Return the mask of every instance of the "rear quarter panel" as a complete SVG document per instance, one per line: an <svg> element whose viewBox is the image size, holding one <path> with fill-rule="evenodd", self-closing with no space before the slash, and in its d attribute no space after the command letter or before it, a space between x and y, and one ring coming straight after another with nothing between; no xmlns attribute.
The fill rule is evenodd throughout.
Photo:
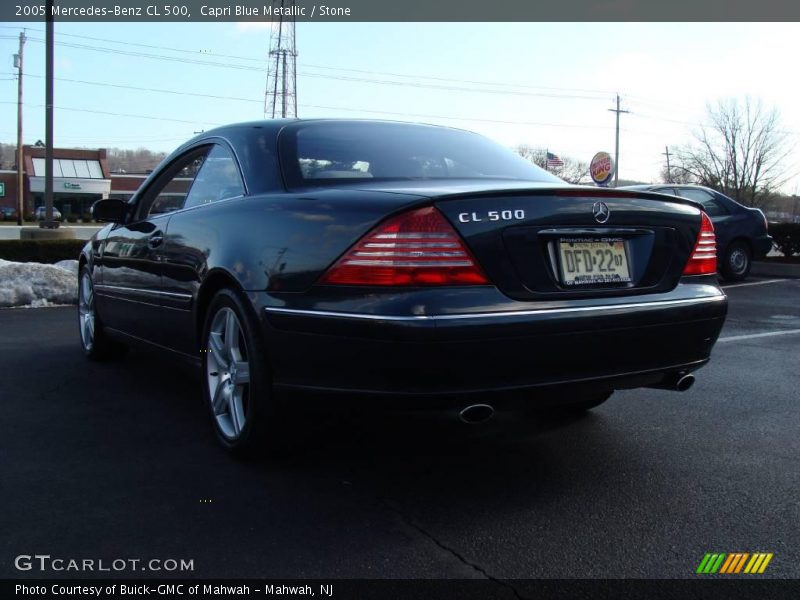
<svg viewBox="0 0 800 600"><path fill-rule="evenodd" d="M166 294L163 301L167 310L173 311L168 320L176 338L176 347L182 351L192 351L197 316L195 309L198 294L211 273L219 271L229 275L243 291L300 292L310 287L336 258L380 220L402 208L425 200L417 196L346 190L323 190L301 194L276 194L237 198L176 212L169 220L164 241L162 289Z"/></svg>

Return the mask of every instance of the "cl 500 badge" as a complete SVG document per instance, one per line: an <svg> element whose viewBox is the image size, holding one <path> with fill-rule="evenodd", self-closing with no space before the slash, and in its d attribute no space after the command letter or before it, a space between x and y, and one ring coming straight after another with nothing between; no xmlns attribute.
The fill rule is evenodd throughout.
<svg viewBox="0 0 800 600"><path fill-rule="evenodd" d="M476 212L468 213L459 213L458 220L462 223L489 221L500 221L521 220L525 220L525 211L520 209L516 210L489 211L484 214Z"/></svg>

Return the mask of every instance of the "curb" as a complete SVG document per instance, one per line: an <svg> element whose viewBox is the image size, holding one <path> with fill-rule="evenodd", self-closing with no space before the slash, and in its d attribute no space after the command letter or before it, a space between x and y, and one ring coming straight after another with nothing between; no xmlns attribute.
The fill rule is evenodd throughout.
<svg viewBox="0 0 800 600"><path fill-rule="evenodd" d="M786 278L800 278L800 264L776 263L765 261L754 261L749 275L754 275L767 277Z"/></svg>

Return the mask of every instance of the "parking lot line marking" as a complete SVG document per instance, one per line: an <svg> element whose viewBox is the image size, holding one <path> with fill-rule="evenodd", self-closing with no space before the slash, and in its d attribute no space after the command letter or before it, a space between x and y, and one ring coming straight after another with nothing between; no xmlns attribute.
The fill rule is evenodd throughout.
<svg viewBox="0 0 800 600"><path fill-rule="evenodd" d="M795 334L800 333L800 329L794 329L792 330L784 330L751 334L742 335L719 338L717 342L724 342L733 341L756 338L775 336Z"/></svg>
<svg viewBox="0 0 800 600"><path fill-rule="evenodd" d="M727 289L739 287L751 286L769 284L781 282L788 281L787 279L772 279L774 280L769 280L750 282L729 285L723 286L723 289Z"/></svg>

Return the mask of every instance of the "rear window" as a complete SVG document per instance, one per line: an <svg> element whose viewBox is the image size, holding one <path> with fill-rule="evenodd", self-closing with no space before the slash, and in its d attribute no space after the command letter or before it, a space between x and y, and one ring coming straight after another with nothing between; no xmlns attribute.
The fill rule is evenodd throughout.
<svg viewBox="0 0 800 600"><path fill-rule="evenodd" d="M327 185L369 180L472 179L507 179L555 183L561 180L520 157L510 150L477 134L444 128L407 124L344 122L304 124L289 128L281 134L282 159L287 180L294 185Z"/></svg>
<svg viewBox="0 0 800 600"><path fill-rule="evenodd" d="M702 204L706 213L711 217L727 215L729 212L721 203L714 198L712 194L704 190L689 188L679 188L677 193L681 196L698 202Z"/></svg>

